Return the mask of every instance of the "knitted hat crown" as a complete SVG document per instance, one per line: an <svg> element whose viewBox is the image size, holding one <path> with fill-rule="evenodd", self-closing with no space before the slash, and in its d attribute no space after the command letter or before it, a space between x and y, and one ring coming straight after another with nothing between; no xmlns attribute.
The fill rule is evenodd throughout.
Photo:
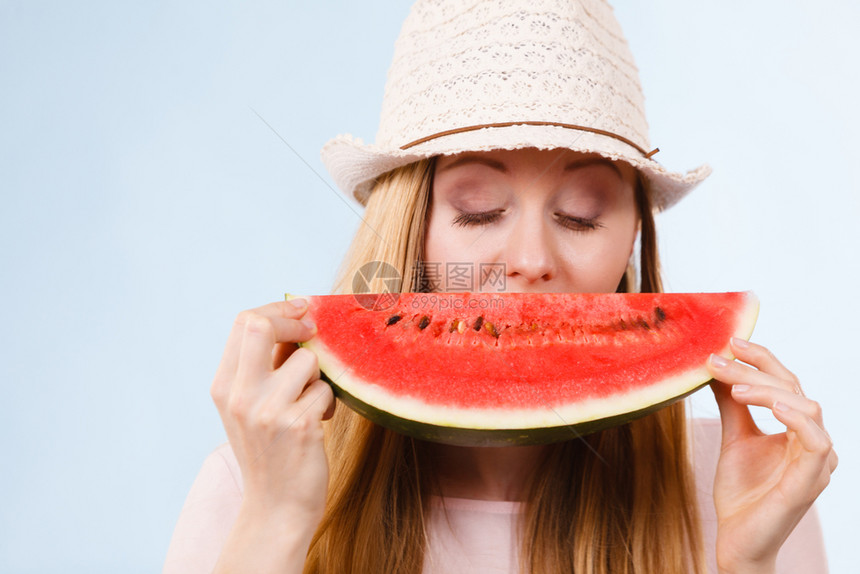
<svg viewBox="0 0 860 574"><path fill-rule="evenodd" d="M670 172L653 159L650 145L643 96L634 60L611 7L604 0L417 0L403 25L387 78L376 142L368 145L348 134L339 135L324 145L321 158L339 187L365 204L377 176L422 158L466 152L533 147L544 149L564 148L627 162L640 170L651 192L654 208L665 209L673 204L711 173L707 164L685 174Z"/></svg>

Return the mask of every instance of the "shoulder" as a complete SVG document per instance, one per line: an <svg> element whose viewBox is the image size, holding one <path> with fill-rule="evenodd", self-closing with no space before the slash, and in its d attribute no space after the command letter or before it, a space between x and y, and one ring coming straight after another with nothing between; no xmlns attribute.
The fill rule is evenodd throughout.
<svg viewBox="0 0 860 574"><path fill-rule="evenodd" d="M719 418L695 418L690 420L688 431L692 461L697 477L701 474L708 475L712 478L715 471L720 452L722 436L721 422Z"/></svg>
<svg viewBox="0 0 860 574"><path fill-rule="evenodd" d="M221 496L228 495L237 495L241 497L243 490L243 483L240 469L236 458L228 442L226 442L218 446L207 455L203 462L199 472L192 487L192 493L201 496L217 495Z"/></svg>
<svg viewBox="0 0 860 574"><path fill-rule="evenodd" d="M242 498L242 484L241 475L236 458L229 444L225 443L215 448L204 460L182 508L173 533L163 568L163 574L193 574L211 572L214 567L221 549L238 514Z"/></svg>
<svg viewBox="0 0 860 574"><path fill-rule="evenodd" d="M721 422L719 418L692 418L690 421L690 428L691 438L695 441L711 443L715 440L718 444L721 439Z"/></svg>
<svg viewBox="0 0 860 574"><path fill-rule="evenodd" d="M235 456L229 444L225 443L215 448L204 460L191 488L183 508L183 513L194 512L207 508L216 512L229 514L241 501L243 490L242 476Z"/></svg>
<svg viewBox="0 0 860 574"><path fill-rule="evenodd" d="M720 419L714 418L696 418L690 420L688 427L689 449L694 479L695 492L706 537L710 536L715 537L716 531L716 518L713 501L713 488L716 470L720 455L722 430Z"/></svg>

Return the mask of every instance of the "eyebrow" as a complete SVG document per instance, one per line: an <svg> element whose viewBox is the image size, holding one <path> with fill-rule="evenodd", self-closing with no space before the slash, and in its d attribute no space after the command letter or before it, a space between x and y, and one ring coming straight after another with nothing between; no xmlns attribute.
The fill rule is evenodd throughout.
<svg viewBox="0 0 860 574"><path fill-rule="evenodd" d="M572 161L565 166L564 171L573 171L577 169L591 165L604 165L609 167L615 171L619 177L623 179L623 175L617 165L612 161L602 157L589 157Z"/></svg>
<svg viewBox="0 0 860 574"><path fill-rule="evenodd" d="M485 165L502 173L508 173L508 170L504 163L487 157L476 155L465 155L438 170L438 174L444 172L456 167L468 164L475 163ZM572 161L565 166L564 171L567 172L591 165L600 164L608 166L616 172L619 177L623 177L621 171L612 161L602 157L588 157Z"/></svg>
<svg viewBox="0 0 860 574"><path fill-rule="evenodd" d="M507 174L508 170L503 163L483 156L473 155L465 155L438 170L438 174L462 165L473 163L483 164L493 169Z"/></svg>

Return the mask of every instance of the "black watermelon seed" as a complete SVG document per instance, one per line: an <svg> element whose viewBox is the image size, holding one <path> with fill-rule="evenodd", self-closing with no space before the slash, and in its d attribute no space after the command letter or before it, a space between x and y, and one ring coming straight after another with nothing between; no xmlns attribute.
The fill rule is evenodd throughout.
<svg viewBox="0 0 860 574"><path fill-rule="evenodd" d="M650 326L649 325L645 320L640 318L637 323L639 326L646 330L650 330Z"/></svg>
<svg viewBox="0 0 860 574"><path fill-rule="evenodd" d="M386 323L387 326L390 326L398 322L402 317L399 315L394 315L388 319Z"/></svg>
<svg viewBox="0 0 860 574"><path fill-rule="evenodd" d="M662 322L666 319L666 315L664 311L661 307L656 307L655 310L655 314L658 322Z"/></svg>
<svg viewBox="0 0 860 574"><path fill-rule="evenodd" d="M424 329L429 325L430 321L429 317L425 315L421 319L419 323L419 329L423 330Z"/></svg>
<svg viewBox="0 0 860 574"><path fill-rule="evenodd" d="M480 331L482 325L484 320L482 316L479 316L476 320L474 324L473 329L476 331Z"/></svg>

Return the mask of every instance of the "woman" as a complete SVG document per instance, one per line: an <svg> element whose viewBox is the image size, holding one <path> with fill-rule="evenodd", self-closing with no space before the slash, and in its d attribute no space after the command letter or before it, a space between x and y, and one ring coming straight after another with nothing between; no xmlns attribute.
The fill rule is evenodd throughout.
<svg viewBox="0 0 860 574"><path fill-rule="evenodd" d="M706 572L774 572L805 572L822 571L823 561L815 516L806 512L827 483L837 462L817 404L804 396L797 378L762 346L735 341L731 350L745 365L712 356L710 366L722 424L688 423L682 402L631 423L577 440L533 447L467 448L420 442L383 429L342 407L335 410L330 388L321 381L314 354L294 344L313 337L315 326L303 321L303 303L276 302L238 315L211 390L230 440L208 459L180 518L164 571L341 572ZM652 212L669 207L709 174L706 166L683 175L669 172L652 158L636 69L610 7L598 1L505 3L455 0L421 0L404 24L388 79L377 142L369 146L348 136L337 137L323 149L324 160L337 184L366 205L364 221L342 266L335 292L348 292L354 272L368 261L385 261L401 271L404 291L422 288L427 264L503 264L507 290L527 292L659 291L661 287ZM769 407L787 431L770 437L757 431L747 406Z"/></svg>

